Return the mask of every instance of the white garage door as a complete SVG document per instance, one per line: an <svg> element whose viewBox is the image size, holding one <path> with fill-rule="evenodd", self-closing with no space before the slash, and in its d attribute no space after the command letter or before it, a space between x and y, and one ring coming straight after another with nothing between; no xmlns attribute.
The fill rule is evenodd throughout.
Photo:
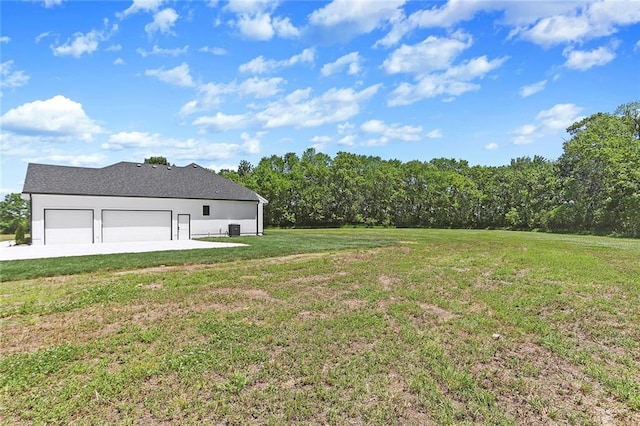
<svg viewBox="0 0 640 426"><path fill-rule="evenodd" d="M119 242L171 240L171 211L147 211L113 210L103 210L102 215L102 236L103 242Z"/></svg>
<svg viewBox="0 0 640 426"><path fill-rule="evenodd" d="M45 209L45 245L68 244L93 243L93 210L55 210Z"/></svg>

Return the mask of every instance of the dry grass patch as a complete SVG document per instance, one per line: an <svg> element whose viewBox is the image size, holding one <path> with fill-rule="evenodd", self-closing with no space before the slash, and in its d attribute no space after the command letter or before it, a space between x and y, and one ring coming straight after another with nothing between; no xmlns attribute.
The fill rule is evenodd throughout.
<svg viewBox="0 0 640 426"><path fill-rule="evenodd" d="M550 422L555 424L576 423L592 423L604 425L633 425L640 424L640 413L631 411L623 404L615 400L598 381L582 372L579 368L546 348L532 342L524 341L513 345L500 347L488 363L478 364L472 367L473 374L482 379L483 385L494 392L497 396L499 404L520 424L541 424Z"/></svg>
<svg viewBox="0 0 640 426"><path fill-rule="evenodd" d="M640 291L632 277L640 276L640 243L599 249L538 234L411 230L366 230L406 241L411 245L335 252L291 255L205 265L170 266L3 283L0 306L0 422L55 424L82 423L101 424L434 424L640 424L640 325L637 308ZM601 251L613 249L619 262L608 262ZM360 230L338 230L343 236Z"/></svg>

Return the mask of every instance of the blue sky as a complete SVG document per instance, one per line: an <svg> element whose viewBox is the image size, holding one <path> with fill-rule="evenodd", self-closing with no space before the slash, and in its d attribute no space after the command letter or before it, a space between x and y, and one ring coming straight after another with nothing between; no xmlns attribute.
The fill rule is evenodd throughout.
<svg viewBox="0 0 640 426"><path fill-rule="evenodd" d="M367 0L292 2L266 0L218 1L43 1L4 1L0 2L1 124L1 193L20 192L28 162L94 167L160 155L181 166L192 162L215 169L236 167L243 158L256 165L262 157L293 152L300 154L309 146L332 156L341 151L407 161L442 157L464 159L473 164L502 165L517 157L539 155L555 160L561 153L566 127L581 118L640 98L640 1L610 0L588 1L477 1L419 2Z"/></svg>

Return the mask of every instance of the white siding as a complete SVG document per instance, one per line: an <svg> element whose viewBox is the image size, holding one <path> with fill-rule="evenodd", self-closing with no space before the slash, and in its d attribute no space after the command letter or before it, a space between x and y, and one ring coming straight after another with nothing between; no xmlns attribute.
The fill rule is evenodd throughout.
<svg viewBox="0 0 640 426"><path fill-rule="evenodd" d="M50 195L32 194L32 242L35 246L44 244L44 209L59 209L72 210L83 209L93 211L93 242L102 244L102 221L103 211L112 210L123 210L166 211L171 213L171 232L170 239L178 240L178 229L177 222L179 214L189 214L191 219L190 228L191 238L197 238L205 236L225 236L228 230L228 224L240 224L242 235L253 235L262 234L263 230L262 219L262 210L263 204L253 201L190 200L180 199L82 196ZM202 205L209 205L211 214L203 217Z"/></svg>

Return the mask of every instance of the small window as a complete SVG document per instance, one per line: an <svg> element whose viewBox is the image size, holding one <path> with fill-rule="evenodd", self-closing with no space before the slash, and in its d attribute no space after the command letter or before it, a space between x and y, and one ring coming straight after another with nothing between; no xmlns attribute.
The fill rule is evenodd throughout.
<svg viewBox="0 0 640 426"><path fill-rule="evenodd" d="M208 205L203 205L203 207L202 212L203 216L209 216L210 214L210 206Z"/></svg>

